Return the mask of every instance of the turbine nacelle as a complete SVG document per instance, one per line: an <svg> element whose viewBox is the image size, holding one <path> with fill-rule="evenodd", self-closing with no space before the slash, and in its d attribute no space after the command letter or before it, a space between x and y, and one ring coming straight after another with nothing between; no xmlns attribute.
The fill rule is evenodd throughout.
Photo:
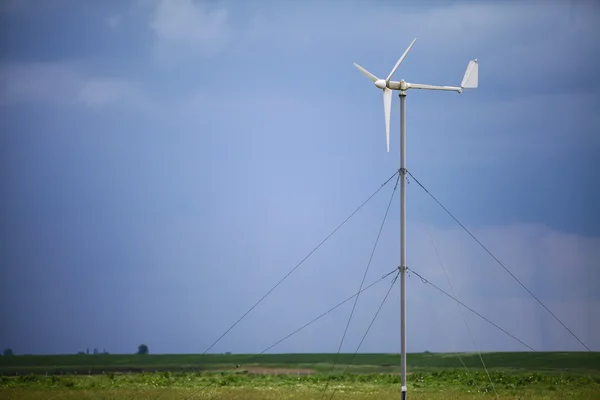
<svg viewBox="0 0 600 400"><path fill-rule="evenodd" d="M386 132L386 140L387 150L389 153L389 142L390 120L392 94L392 90L406 91L410 89L432 90L455 91L462 94L463 89L474 89L478 87L478 63L476 59L469 62L460 87L452 86L439 86L423 84L409 83L403 80L399 81L391 81L392 76L411 49L417 39L415 38L400 58L386 79L381 79L374 75L358 64L354 63L355 67L369 79L373 82L376 87L383 90L383 96Z"/></svg>
<svg viewBox="0 0 600 400"><path fill-rule="evenodd" d="M388 88L392 89L393 90L405 91L411 88L411 84L406 82L403 80L399 81L389 81L388 84Z"/></svg>

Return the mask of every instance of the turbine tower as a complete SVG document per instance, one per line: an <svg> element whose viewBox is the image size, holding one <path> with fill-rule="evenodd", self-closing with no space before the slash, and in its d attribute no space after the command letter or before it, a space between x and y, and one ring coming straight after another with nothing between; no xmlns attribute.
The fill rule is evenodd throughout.
<svg viewBox="0 0 600 400"><path fill-rule="evenodd" d="M406 173L405 162L406 150L405 146L406 122L406 96L409 89L453 91L460 93L465 89L474 89L478 87L478 63L476 59L469 62L460 87L450 86L439 86L424 84L409 83L402 80L393 82L391 78L415 43L416 37L399 59L386 79L379 78L354 62L355 67L374 83L376 87L383 90L383 95L387 149L389 153L390 113L391 113L392 91L395 90L399 91L400 103L400 167L399 171L401 176L400 225L400 264L399 268L401 277L400 291L401 297L401 383L401 399L406 400L407 393L406 378L406 253Z"/></svg>

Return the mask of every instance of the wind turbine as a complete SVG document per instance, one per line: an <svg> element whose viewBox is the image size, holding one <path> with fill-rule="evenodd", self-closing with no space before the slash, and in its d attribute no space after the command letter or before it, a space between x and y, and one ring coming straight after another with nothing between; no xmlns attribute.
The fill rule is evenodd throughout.
<svg viewBox="0 0 600 400"><path fill-rule="evenodd" d="M406 151L405 147L406 115L406 100L407 90L412 89L454 91L462 93L463 89L474 89L478 87L478 63L476 59L469 62L460 87L450 86L439 86L424 84L409 83L402 80L393 82L391 78L415 43L416 37L399 59L386 79L379 78L354 62L355 67L374 83L376 87L383 90L383 95L387 149L389 153L389 139L392 90L398 90L400 99L400 162L401 188L401 199L400 203L401 213L400 264L401 283L400 287L401 303L401 399L405 400L407 395L406 376L406 250L406 171L405 165Z"/></svg>

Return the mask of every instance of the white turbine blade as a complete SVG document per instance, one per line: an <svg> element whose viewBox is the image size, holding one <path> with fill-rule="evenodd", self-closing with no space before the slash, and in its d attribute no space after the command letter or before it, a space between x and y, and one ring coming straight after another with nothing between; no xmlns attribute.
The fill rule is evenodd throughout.
<svg viewBox="0 0 600 400"><path fill-rule="evenodd" d="M473 89L478 88L478 63L477 59L470 61L465 72L461 85L462 88Z"/></svg>
<svg viewBox="0 0 600 400"><path fill-rule="evenodd" d="M390 125L390 117L392 97L392 89L385 88L383 93L384 107L385 120L386 134L386 140L387 152L389 152Z"/></svg>
<svg viewBox="0 0 600 400"><path fill-rule="evenodd" d="M446 86L441 86L422 84L418 84L411 83L407 84L409 89L435 90L450 91L456 91L460 93L462 92L462 88L460 87Z"/></svg>
<svg viewBox="0 0 600 400"><path fill-rule="evenodd" d="M397 62L396 64L390 73L386 80L386 82L389 82L392 76L404 59L413 46L417 39L418 38L415 38L403 54Z"/></svg>
<svg viewBox="0 0 600 400"><path fill-rule="evenodd" d="M354 66L362 73L373 82L375 82L379 79L376 76L371 73L361 66L356 63L354 63Z"/></svg>

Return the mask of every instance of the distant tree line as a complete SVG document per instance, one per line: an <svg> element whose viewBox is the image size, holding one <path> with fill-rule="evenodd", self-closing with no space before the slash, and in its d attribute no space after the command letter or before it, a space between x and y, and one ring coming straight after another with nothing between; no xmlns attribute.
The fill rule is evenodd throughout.
<svg viewBox="0 0 600 400"><path fill-rule="evenodd" d="M97 349L99 348L94 348L93 351L93 355L97 355L101 354L105 355L109 354L104 347L102 352L101 352ZM80 351L76 354L81 355L89 355L90 353L89 348L87 348L85 352L81 351Z"/></svg>
<svg viewBox="0 0 600 400"><path fill-rule="evenodd" d="M142 344L138 346L137 354L141 355L145 355L149 354L149 349L146 344ZM109 353L104 347L101 353L98 348L94 348L92 355L108 355ZM3 351L3 356L12 356L15 354L11 348L5 348ZM88 347L85 352L81 351L77 352L77 355L90 355L90 350Z"/></svg>

